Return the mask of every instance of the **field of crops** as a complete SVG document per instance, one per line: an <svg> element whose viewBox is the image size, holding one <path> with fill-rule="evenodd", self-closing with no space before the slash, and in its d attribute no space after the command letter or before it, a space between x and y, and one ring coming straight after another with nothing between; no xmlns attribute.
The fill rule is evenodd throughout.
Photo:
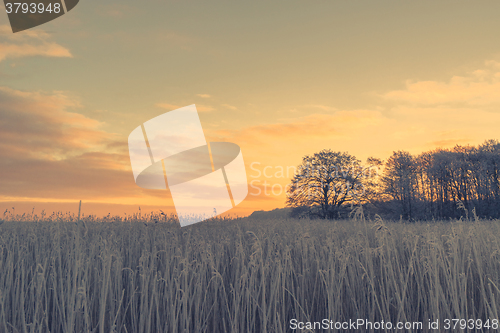
<svg viewBox="0 0 500 333"><path fill-rule="evenodd" d="M231 220L214 220L182 228L162 221L145 223L136 217L120 221L93 222L89 219L76 223L69 218L54 216L31 222L27 218L6 220L0 227L0 332L153 332L293 332L290 322L317 322L327 319L337 322L362 319L378 322L423 322L423 329L409 329L404 332L428 332L428 320L460 319L489 320L490 326L500 315L500 221L470 221L406 223L362 219L341 221L246 218ZM318 328L309 332L328 331Z"/></svg>

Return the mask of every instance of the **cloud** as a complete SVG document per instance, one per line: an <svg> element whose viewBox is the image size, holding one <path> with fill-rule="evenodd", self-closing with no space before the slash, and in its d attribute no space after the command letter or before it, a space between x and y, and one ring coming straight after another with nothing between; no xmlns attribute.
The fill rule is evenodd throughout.
<svg viewBox="0 0 500 333"><path fill-rule="evenodd" d="M51 57L72 57L71 53L65 48L55 43L45 43L41 45L31 45L25 44L19 45L0 43L0 61L4 60L7 58L16 58L30 56L38 56L36 55Z"/></svg>
<svg viewBox="0 0 500 333"><path fill-rule="evenodd" d="M115 135L100 130L102 123L75 112L68 111L68 109L77 109L81 107L80 103L77 99L62 92L45 93L41 92L29 92L17 90L6 87L0 87L0 144L14 149L18 152L22 151L24 156L57 155L62 156L76 152L82 152L94 147L98 144L113 140Z"/></svg>
<svg viewBox="0 0 500 333"><path fill-rule="evenodd" d="M237 107L227 104L222 104L222 106L224 106L226 108L233 110L237 110Z"/></svg>
<svg viewBox="0 0 500 333"><path fill-rule="evenodd" d="M324 105L316 104L310 104L306 105L299 106L302 108L313 108L320 109L326 111L335 111L339 109L336 109L336 108Z"/></svg>
<svg viewBox="0 0 500 333"><path fill-rule="evenodd" d="M448 148L453 147L457 145L466 145L470 143L470 138L463 138L455 137L457 138L443 140L431 141L426 142L426 143L431 149L438 148Z"/></svg>
<svg viewBox="0 0 500 333"><path fill-rule="evenodd" d="M414 82L410 80L406 81L406 89L391 91L381 95L385 100L402 103L408 103L416 105L453 105L454 107L473 106L483 106L496 105L500 104L500 63L493 61L486 61L484 68L472 71L463 76L454 76L447 82L431 81L420 81Z"/></svg>
<svg viewBox="0 0 500 333"><path fill-rule="evenodd" d="M145 191L135 186L130 167L128 152L123 143L127 139L101 130L102 123L72 111L80 107L79 101L62 92L45 93L20 91L5 87L0 87L0 161L0 175L1 179L0 197L29 199L34 198L69 200L74 199L99 200L99 198L136 197L146 194L150 197L163 194Z"/></svg>
<svg viewBox="0 0 500 333"><path fill-rule="evenodd" d="M197 94L198 97L205 98L211 98L211 95L207 94Z"/></svg>
<svg viewBox="0 0 500 333"><path fill-rule="evenodd" d="M0 87L0 141L2 145L9 144L16 141L16 151L24 150L24 154L31 155L63 155L76 150L89 148L106 139L111 139L110 134L97 130L101 123L77 113L66 111L70 108L74 109L80 107L80 103L61 92L46 94L39 92L28 92L16 90L6 87Z"/></svg>
<svg viewBox="0 0 500 333"><path fill-rule="evenodd" d="M384 101L389 102L393 105L385 109L384 114L393 121L393 127L386 128L384 135L393 139L386 146L392 145L393 150L403 149L416 153L440 147L447 148L452 147L458 144L464 145L468 144L477 145L488 139L499 139L497 125L500 121L499 107L500 103L500 62L490 60L484 62L484 66L460 75L455 75L446 81L427 80L423 81L406 80L406 89L394 90L379 95Z"/></svg>
<svg viewBox="0 0 500 333"><path fill-rule="evenodd" d="M70 51L64 47L54 42L48 42L49 35L42 31L32 31L28 30L14 34L11 32L11 28L7 25L0 25L0 62L8 58L17 58L31 56L62 57L73 57Z"/></svg>

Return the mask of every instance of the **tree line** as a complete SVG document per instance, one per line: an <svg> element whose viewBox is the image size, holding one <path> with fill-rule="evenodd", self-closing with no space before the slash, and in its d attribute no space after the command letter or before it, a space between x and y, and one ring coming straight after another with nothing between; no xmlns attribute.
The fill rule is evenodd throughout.
<svg viewBox="0 0 500 333"><path fill-rule="evenodd" d="M378 214L386 218L412 220L440 220L461 217L500 218L500 143L496 140L489 140L478 146L456 146L450 149L441 148L413 155L405 151L396 151L385 161L370 157L363 166L360 160L346 152L335 152L331 150L323 150L318 153L304 157L288 187L286 205L293 208L292 215L299 217L304 216L324 218L328 219L345 218L355 205L362 205L367 213Z"/></svg>

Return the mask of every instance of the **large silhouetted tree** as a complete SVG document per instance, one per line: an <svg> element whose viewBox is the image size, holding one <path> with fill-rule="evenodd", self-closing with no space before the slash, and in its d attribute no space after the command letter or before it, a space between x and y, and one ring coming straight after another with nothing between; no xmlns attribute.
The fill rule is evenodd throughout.
<svg viewBox="0 0 500 333"><path fill-rule="evenodd" d="M286 203L288 207L293 207L295 211L306 212L308 215L331 219L338 217L340 208L344 204L354 202L360 202L364 196L363 177L367 177L367 169L362 167L359 160L345 152L334 152L330 150L323 150L318 153L304 157L287 190L287 199Z"/></svg>

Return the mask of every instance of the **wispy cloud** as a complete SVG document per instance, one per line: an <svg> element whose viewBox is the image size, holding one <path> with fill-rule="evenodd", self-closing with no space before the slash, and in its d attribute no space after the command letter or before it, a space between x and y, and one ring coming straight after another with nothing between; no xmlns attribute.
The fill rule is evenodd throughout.
<svg viewBox="0 0 500 333"><path fill-rule="evenodd" d="M197 94L198 97L205 98L211 98L211 95L207 94Z"/></svg>
<svg viewBox="0 0 500 333"><path fill-rule="evenodd" d="M465 75L459 76L454 76L447 82L431 81L433 80L412 82L410 79L406 83L406 89L390 91L381 96L387 100L402 103L409 103L417 105L453 105L454 107L473 106L486 106L494 104L496 105L500 104L500 63L493 61L486 61L484 67L470 72Z"/></svg>
<svg viewBox="0 0 500 333"><path fill-rule="evenodd" d="M330 106L318 104L309 104L300 106L302 108L307 108L318 109L326 111L335 111L339 109Z"/></svg>
<svg viewBox="0 0 500 333"><path fill-rule="evenodd" d="M14 34L12 33L11 28L7 25L0 25L0 62L8 58L16 58L32 56L61 57L72 57L71 52L66 48L54 42L49 41L50 38L48 34L42 31L33 31L29 30Z"/></svg>
<svg viewBox="0 0 500 333"><path fill-rule="evenodd" d="M227 104L222 104L223 107L233 110L237 110L237 107Z"/></svg>

